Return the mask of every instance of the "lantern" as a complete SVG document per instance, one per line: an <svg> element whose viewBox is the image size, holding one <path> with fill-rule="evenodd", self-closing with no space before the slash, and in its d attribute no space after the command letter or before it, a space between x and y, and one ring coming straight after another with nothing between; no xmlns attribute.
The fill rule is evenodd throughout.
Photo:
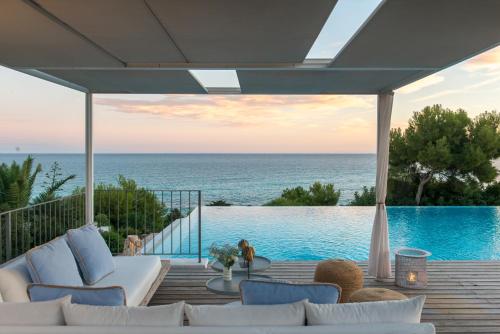
<svg viewBox="0 0 500 334"><path fill-rule="evenodd" d="M426 271L427 257L431 255L428 251L412 248L403 248L396 251L395 284L401 287L413 289L421 289L427 287L427 269Z"/></svg>

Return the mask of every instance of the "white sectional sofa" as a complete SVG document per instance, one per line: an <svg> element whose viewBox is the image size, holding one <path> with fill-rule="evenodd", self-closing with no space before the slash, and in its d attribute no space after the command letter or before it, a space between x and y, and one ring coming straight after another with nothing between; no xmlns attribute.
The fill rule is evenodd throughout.
<svg viewBox="0 0 500 334"><path fill-rule="evenodd" d="M190 327L188 326L175 328L139 326L115 327L73 326L0 326L0 333L19 334L135 334L139 333L144 334L250 334L435 334L435 330L433 325L428 323L420 324L376 324L324 326L262 327Z"/></svg>
<svg viewBox="0 0 500 334"><path fill-rule="evenodd" d="M133 306L146 305L149 300L156 285L163 277L164 265L158 256L138 256L134 257L120 256L114 256L115 267L115 271L96 283L93 287L120 286L124 288L126 294L127 306ZM4 302L29 302L27 291L28 284L32 283L31 279L24 256L21 256L0 267L0 269L9 271L0 275L0 294Z"/></svg>

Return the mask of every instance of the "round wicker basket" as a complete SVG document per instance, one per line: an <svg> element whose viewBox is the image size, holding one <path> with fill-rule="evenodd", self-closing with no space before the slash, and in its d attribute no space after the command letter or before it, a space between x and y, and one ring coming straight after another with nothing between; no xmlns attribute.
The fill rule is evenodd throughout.
<svg viewBox="0 0 500 334"><path fill-rule="evenodd" d="M403 294L399 293L399 292L384 288L363 288L352 293L350 297L349 302L371 302L376 301L397 300L403 300L408 298Z"/></svg>
<svg viewBox="0 0 500 334"><path fill-rule="evenodd" d="M340 303L348 301L350 296L353 292L362 288L363 286L364 278L362 270L352 261L339 259L323 260L318 264L315 271L314 280L315 282L328 283L334 283L340 286L342 290Z"/></svg>

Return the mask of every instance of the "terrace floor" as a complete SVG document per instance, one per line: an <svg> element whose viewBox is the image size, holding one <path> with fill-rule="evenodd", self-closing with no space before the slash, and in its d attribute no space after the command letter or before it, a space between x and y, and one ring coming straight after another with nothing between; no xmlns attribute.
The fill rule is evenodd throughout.
<svg viewBox="0 0 500 334"><path fill-rule="evenodd" d="M409 290L396 287L390 282L378 282L371 278L365 278L365 287L385 287L399 291L409 296L427 294L427 299L423 313L422 321L434 323L438 333L500 333L500 261L437 261L428 263L429 285L427 289L421 290ZM168 304L183 300L191 304L224 304L238 299L230 296L217 295L207 291L205 287L206 280L220 274L208 269L196 267L174 266L170 270L151 301L149 305ZM308 282L312 280L316 262L311 261L301 262L276 262L264 273L274 278L300 282ZM366 273L366 263L358 263Z"/></svg>

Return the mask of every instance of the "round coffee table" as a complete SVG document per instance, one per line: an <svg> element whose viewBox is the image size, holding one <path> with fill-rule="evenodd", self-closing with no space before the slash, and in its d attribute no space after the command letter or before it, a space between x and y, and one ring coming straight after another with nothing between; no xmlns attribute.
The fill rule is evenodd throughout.
<svg viewBox="0 0 500 334"><path fill-rule="evenodd" d="M253 261L250 267L250 272L261 272L267 270L271 265L271 260L265 257L261 256L255 256ZM233 274L236 273L244 272L246 273L248 269L246 268L242 268L240 265L241 262L239 260L233 265L232 270ZM211 266L213 270L220 272L224 271L223 270L223 265L219 261L215 261Z"/></svg>
<svg viewBox="0 0 500 334"><path fill-rule="evenodd" d="M236 296L240 294L239 289L239 285L242 280L248 279L247 274L243 273L237 273L233 272L232 279L231 281L224 281L223 277L216 277L211 279L206 282L206 286L207 290L217 294L228 295ZM271 280L272 278L266 275L251 274L249 279L256 280Z"/></svg>

